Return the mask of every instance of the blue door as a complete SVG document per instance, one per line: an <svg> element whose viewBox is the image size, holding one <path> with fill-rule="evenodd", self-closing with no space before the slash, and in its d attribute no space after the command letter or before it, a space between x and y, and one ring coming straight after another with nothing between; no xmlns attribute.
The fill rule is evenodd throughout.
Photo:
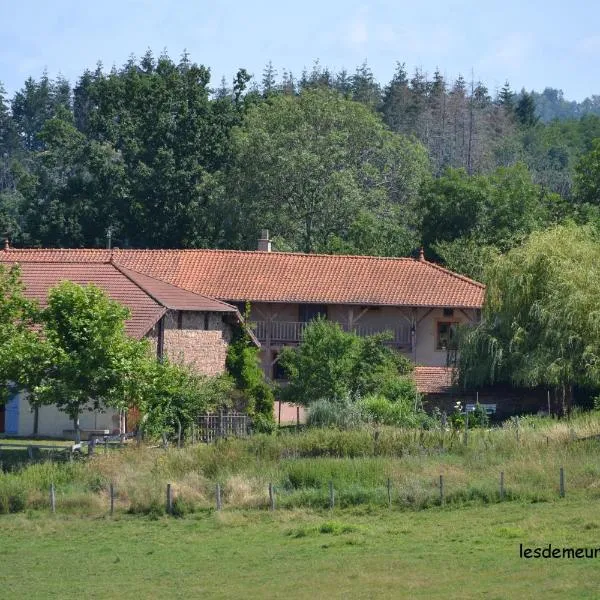
<svg viewBox="0 0 600 600"><path fill-rule="evenodd" d="M5 433L8 435L19 435L19 409L20 403L18 393L10 396L5 406Z"/></svg>

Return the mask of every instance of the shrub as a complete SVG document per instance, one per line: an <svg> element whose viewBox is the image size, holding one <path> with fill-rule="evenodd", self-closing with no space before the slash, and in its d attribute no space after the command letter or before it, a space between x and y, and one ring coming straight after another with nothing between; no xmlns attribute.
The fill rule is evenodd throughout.
<svg viewBox="0 0 600 600"><path fill-rule="evenodd" d="M363 399L359 403L359 407L365 421L372 421L380 424L391 425L406 427L413 427L423 425L428 419L427 415L419 409L415 410L413 402L404 399L394 402L381 395L370 395Z"/></svg>
<svg viewBox="0 0 600 600"><path fill-rule="evenodd" d="M252 418L255 429L262 432L273 432L275 424L273 411L274 403L274 394L272 388L265 379L264 373L260 365L259 350L254 344L246 331L240 328L235 334L233 339L228 348L226 362L226 367L229 373L233 378L242 404L241 408ZM245 318L247 319L249 311L247 306Z"/></svg>
<svg viewBox="0 0 600 600"><path fill-rule="evenodd" d="M285 348L280 355L280 363L288 374L289 385L281 391L286 399L308 405L321 398L347 405L348 400L374 394L381 395L393 401L409 400L413 403L416 396L415 382L409 375L413 367L409 360L385 345L390 336L386 333L363 337L343 330L339 324L322 319L316 319L305 328L302 342L298 348Z"/></svg>
<svg viewBox="0 0 600 600"><path fill-rule="evenodd" d="M360 425L362 421L360 411L357 406L348 400L342 403L325 400L319 400L312 403L309 408L307 419L307 424L311 426L324 427L336 427L342 429L348 429L356 427Z"/></svg>

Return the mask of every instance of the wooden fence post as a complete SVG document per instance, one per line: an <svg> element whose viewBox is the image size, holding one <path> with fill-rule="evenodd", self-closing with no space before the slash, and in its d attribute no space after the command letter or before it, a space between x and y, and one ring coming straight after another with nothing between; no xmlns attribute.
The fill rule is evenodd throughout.
<svg viewBox="0 0 600 600"><path fill-rule="evenodd" d="M109 490L110 492L110 515L113 516L114 512L114 485L111 481Z"/></svg>
<svg viewBox="0 0 600 600"><path fill-rule="evenodd" d="M168 515L172 514L173 508L172 487L170 483L167 484L166 497L166 509Z"/></svg>
<svg viewBox="0 0 600 600"><path fill-rule="evenodd" d="M298 433L300 429L300 408L298 405L296 408L296 422L297 420L296 427Z"/></svg>
<svg viewBox="0 0 600 600"><path fill-rule="evenodd" d="M218 482L216 485L216 510L219 511L222 509L221 487L219 483Z"/></svg>
<svg viewBox="0 0 600 600"><path fill-rule="evenodd" d="M504 472L501 472L500 475L500 500L502 501L504 498Z"/></svg>
<svg viewBox="0 0 600 600"><path fill-rule="evenodd" d="M275 497L273 485L272 483L269 483L269 488L270 510L273 511L275 510Z"/></svg>
<svg viewBox="0 0 600 600"><path fill-rule="evenodd" d="M389 477L387 480L387 487L388 503L390 510L392 507L392 491L391 480Z"/></svg>
<svg viewBox="0 0 600 600"><path fill-rule="evenodd" d="M468 426L469 420L468 411L466 405L465 406L465 423L464 440L464 444L467 445L468 443Z"/></svg>
<svg viewBox="0 0 600 600"><path fill-rule="evenodd" d="M56 512L56 507L55 490L55 486L53 482L52 481L50 488L50 498L51 512L54 513Z"/></svg>
<svg viewBox="0 0 600 600"><path fill-rule="evenodd" d="M444 492L443 475L440 474L439 479L440 499L440 505L444 505Z"/></svg>
<svg viewBox="0 0 600 600"><path fill-rule="evenodd" d="M330 480L329 485L329 506L330 510L333 510L335 503L335 494L334 489L333 482L334 481Z"/></svg>
<svg viewBox="0 0 600 600"><path fill-rule="evenodd" d="M565 485L564 472L564 468L560 466L560 498L565 497Z"/></svg>

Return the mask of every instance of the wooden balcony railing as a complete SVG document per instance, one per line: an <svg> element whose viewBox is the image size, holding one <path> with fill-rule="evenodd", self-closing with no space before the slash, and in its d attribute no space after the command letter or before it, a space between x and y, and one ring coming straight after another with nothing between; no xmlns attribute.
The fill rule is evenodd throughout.
<svg viewBox="0 0 600 600"><path fill-rule="evenodd" d="M309 324L305 322L273 321L271 322L266 321L256 321L251 323L254 333L260 342L265 342L269 337L272 343L297 343L301 341L304 329ZM410 328L408 324L387 328L382 326L376 327L371 326L355 325L352 329L358 335L363 336L367 336L385 332L390 332L393 337L387 344L397 347L404 346L410 346L411 341ZM346 323L341 323L342 328L347 331L349 329Z"/></svg>

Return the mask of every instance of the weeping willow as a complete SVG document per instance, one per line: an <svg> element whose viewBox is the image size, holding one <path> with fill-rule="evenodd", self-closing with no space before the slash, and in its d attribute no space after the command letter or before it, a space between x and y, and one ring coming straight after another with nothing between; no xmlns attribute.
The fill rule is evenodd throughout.
<svg viewBox="0 0 600 600"><path fill-rule="evenodd" d="M503 382L526 387L545 386L560 390L567 396L573 385L600 387L600 245L597 234L592 228L566 224L546 231L533 233L522 245L497 258L487 269L487 291L480 324L459 332L459 382L467 387Z"/></svg>

